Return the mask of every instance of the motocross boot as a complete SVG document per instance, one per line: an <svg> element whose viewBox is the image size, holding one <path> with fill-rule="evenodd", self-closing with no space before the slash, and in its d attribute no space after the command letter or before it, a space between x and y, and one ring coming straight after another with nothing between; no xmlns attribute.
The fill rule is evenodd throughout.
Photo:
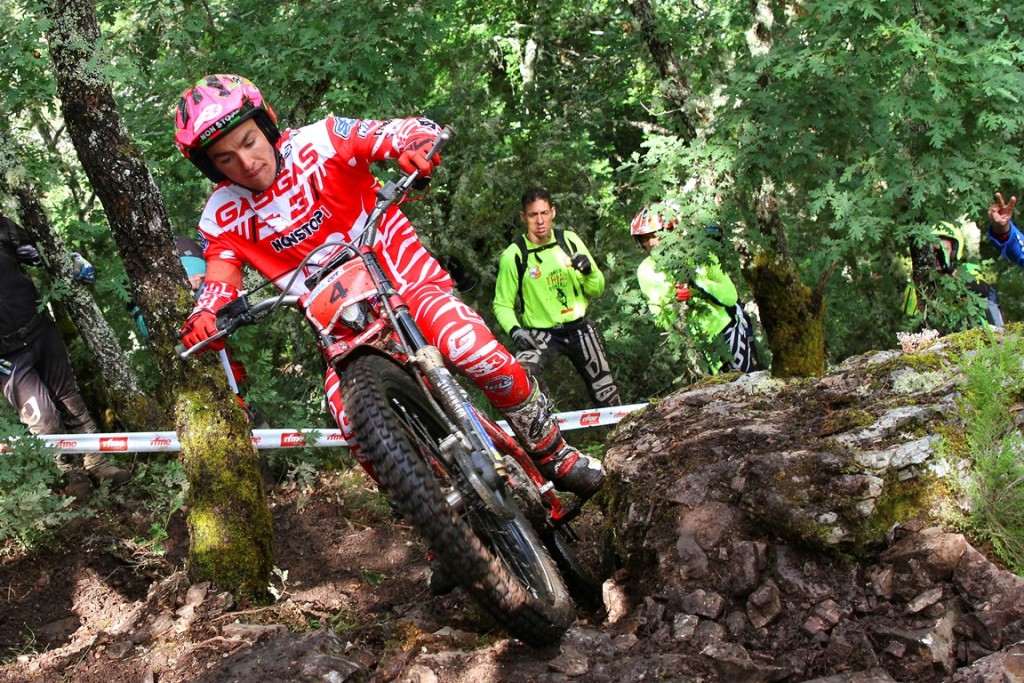
<svg viewBox="0 0 1024 683"><path fill-rule="evenodd" d="M131 478L131 474L127 471L120 468L107 461L106 457L100 454L91 453L85 456L84 461L85 468L91 478L99 484L105 481L109 481L112 488L116 488L122 485Z"/></svg>
<svg viewBox="0 0 1024 683"><path fill-rule="evenodd" d="M83 468L81 455L65 453L58 453L54 458L54 462L61 473L64 486L61 492L67 496L73 497L80 502L84 501L91 496L92 482Z"/></svg>
<svg viewBox="0 0 1024 683"><path fill-rule="evenodd" d="M533 380L533 388L528 398L519 405L501 411L521 443L542 474L552 482L558 490L570 492L582 498L590 497L600 489L603 483L604 475L600 461L587 457L565 442L556 421L552 415L552 403L539 389Z"/></svg>
<svg viewBox="0 0 1024 683"><path fill-rule="evenodd" d="M63 478L65 485L62 491L64 495L75 498L79 502L85 501L90 497L92 488L92 483L89 477L84 470L69 470L63 473Z"/></svg>

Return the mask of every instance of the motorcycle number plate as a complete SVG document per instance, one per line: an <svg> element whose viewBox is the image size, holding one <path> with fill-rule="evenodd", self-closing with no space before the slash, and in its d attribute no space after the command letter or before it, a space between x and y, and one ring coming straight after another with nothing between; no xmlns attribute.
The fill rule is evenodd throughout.
<svg viewBox="0 0 1024 683"><path fill-rule="evenodd" d="M310 293L306 301L306 316L322 330L331 331L341 310L350 305L376 294L376 288L370 276L361 260L355 259L344 264L327 275Z"/></svg>

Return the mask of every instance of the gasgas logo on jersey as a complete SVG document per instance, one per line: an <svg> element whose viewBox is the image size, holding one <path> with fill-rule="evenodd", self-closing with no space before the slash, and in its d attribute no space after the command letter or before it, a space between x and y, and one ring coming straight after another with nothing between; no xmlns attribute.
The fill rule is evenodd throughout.
<svg viewBox="0 0 1024 683"><path fill-rule="evenodd" d="M218 227L227 228L242 219L247 219L254 211L270 204L278 197L285 198L290 197L295 188L300 186L301 176L311 169L316 169L320 158L313 144L307 144L298 151L292 162L267 191L256 196L247 192L245 196L234 197L217 207L214 216ZM309 183L316 183L319 188L323 186L315 176L323 176L323 170L321 169L309 179Z"/></svg>

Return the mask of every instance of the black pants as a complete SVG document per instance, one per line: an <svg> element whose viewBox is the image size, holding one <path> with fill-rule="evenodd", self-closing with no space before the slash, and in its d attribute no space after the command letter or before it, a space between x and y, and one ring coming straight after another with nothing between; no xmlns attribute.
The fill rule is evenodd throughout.
<svg viewBox="0 0 1024 683"><path fill-rule="evenodd" d="M586 317L576 322L549 329L532 329L537 348L519 351L516 358L538 381L542 381L542 372L560 355L566 355L580 374L595 405L601 407L621 405L621 398L608 362L602 339L593 322Z"/></svg>
<svg viewBox="0 0 1024 683"><path fill-rule="evenodd" d="M22 423L35 435L66 433L95 433L97 428L78 389L66 348L52 319L44 314L39 324L26 339L0 352L0 357L12 364L9 373L0 372L0 389L9 403L15 408Z"/></svg>

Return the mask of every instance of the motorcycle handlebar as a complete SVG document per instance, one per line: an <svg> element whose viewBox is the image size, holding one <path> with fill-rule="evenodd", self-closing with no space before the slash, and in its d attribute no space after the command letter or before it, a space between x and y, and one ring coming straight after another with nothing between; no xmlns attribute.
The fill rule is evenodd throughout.
<svg viewBox="0 0 1024 683"><path fill-rule="evenodd" d="M211 343L232 334L242 327L255 324L259 321L263 314L279 306L295 305L298 301L298 296L282 294L278 296L272 296L250 305L247 295L243 294L217 311L217 325L219 332L191 347L187 347L180 343L175 346L175 352L181 359L185 359L201 351Z"/></svg>

